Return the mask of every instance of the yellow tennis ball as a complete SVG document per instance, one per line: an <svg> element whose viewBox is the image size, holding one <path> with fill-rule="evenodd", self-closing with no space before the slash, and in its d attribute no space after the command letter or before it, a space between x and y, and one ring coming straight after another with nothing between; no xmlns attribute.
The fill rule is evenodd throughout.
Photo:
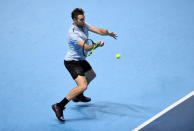
<svg viewBox="0 0 194 131"><path fill-rule="evenodd" d="M119 59L120 59L121 55L120 57L120 54L116 54L116 58Z"/></svg>

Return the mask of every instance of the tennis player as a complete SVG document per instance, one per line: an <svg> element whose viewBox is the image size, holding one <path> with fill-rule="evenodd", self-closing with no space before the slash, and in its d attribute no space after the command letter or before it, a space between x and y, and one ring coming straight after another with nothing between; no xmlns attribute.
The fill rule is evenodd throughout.
<svg viewBox="0 0 194 131"><path fill-rule="evenodd" d="M86 23L85 22L85 18L83 9L79 8L75 8L72 12L71 16L73 21L73 23L69 30L68 35L68 39L69 50L66 55L64 59L64 64L67 69L75 81L77 85L76 87L71 90L63 100L58 103L52 105L52 108L56 115L59 121L64 121L63 115L63 111L68 102L72 100L75 102L87 102L91 101L91 98L84 96L83 92L86 90L89 84L96 76L96 75L90 64L84 59L87 58L83 55L83 51L82 50L84 42L88 37L88 31L89 31L102 35L107 35L112 37L116 39L117 35L113 32L109 32L108 30L102 29L97 28ZM93 45L89 45L85 44L83 49L90 50L93 48ZM99 41L97 46L102 47L104 45L104 41Z"/></svg>

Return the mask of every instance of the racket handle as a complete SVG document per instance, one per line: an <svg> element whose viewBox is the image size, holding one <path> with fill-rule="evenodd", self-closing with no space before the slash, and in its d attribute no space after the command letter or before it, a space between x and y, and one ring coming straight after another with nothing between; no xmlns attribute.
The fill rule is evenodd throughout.
<svg viewBox="0 0 194 131"><path fill-rule="evenodd" d="M102 44L99 42L97 42L98 46L100 46Z"/></svg>
<svg viewBox="0 0 194 131"><path fill-rule="evenodd" d="M101 47L104 46L104 41L103 41L96 42L99 44L97 45Z"/></svg>
<svg viewBox="0 0 194 131"><path fill-rule="evenodd" d="M96 43L98 44L98 48L100 45L100 47L104 46L100 43L102 42L100 41Z"/></svg>

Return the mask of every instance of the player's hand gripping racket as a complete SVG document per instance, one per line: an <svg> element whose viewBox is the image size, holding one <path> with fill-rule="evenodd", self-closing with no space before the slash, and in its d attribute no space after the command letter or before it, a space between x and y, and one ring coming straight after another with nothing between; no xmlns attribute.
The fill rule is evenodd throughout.
<svg viewBox="0 0 194 131"><path fill-rule="evenodd" d="M100 46L100 43L97 42L96 44L92 39L87 39L84 41L83 48L83 55L86 57L90 56L96 48ZM93 47L90 51L85 49L85 45L87 44L88 45L93 45Z"/></svg>

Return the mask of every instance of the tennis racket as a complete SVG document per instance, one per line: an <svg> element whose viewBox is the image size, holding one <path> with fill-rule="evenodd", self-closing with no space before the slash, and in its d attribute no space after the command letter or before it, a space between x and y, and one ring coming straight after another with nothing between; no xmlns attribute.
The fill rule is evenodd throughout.
<svg viewBox="0 0 194 131"><path fill-rule="evenodd" d="M84 42L83 46L82 50L83 48L83 55L86 57L90 56L91 54L92 56L93 51L97 48L99 44L94 42L92 39L86 39ZM84 46L85 48L85 44L90 45L94 45L92 49L89 51L85 50Z"/></svg>

